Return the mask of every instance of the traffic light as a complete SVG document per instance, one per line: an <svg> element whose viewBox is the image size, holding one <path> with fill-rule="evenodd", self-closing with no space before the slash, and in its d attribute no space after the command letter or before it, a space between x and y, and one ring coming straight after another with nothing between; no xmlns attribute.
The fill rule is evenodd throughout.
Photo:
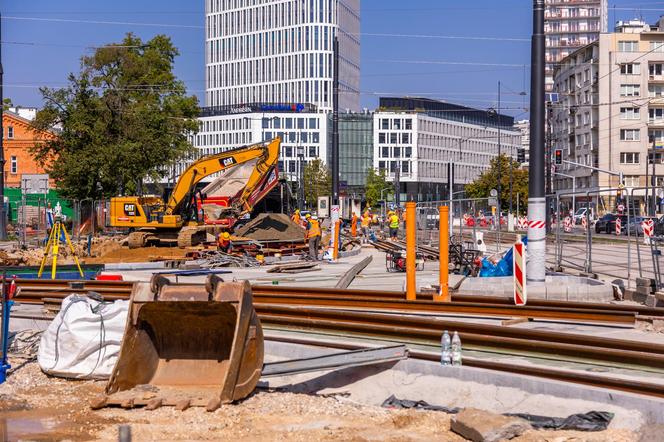
<svg viewBox="0 0 664 442"><path fill-rule="evenodd" d="M554 153L555 161L555 165L561 165L563 160L562 159L562 149L555 149Z"/></svg>

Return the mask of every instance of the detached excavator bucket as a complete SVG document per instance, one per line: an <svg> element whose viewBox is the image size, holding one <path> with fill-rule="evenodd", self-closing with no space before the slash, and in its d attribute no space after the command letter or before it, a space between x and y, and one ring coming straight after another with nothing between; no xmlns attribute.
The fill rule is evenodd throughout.
<svg viewBox="0 0 664 442"><path fill-rule="evenodd" d="M251 287L248 282L226 282L215 276L209 277L205 286L171 284L166 277L155 275L150 283L138 283L133 291L126 329L119 356L103 396L91 405L96 409L111 405L129 408L144 406L153 409L163 406L174 406L181 410L194 406L204 406L209 412L217 409L220 405L244 398L253 391L260 377L263 364L263 332L253 306Z"/></svg>

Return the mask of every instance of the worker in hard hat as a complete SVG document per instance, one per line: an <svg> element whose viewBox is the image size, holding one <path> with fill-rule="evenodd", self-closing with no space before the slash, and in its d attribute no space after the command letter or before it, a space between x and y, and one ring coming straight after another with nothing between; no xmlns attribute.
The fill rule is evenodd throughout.
<svg viewBox="0 0 664 442"><path fill-rule="evenodd" d="M308 242L309 246L309 255L312 260L317 261L318 259L318 252L320 248L321 238L321 229L319 221L317 216L312 216L308 214L306 215L307 223L307 229L306 238Z"/></svg>
<svg viewBox="0 0 664 442"><path fill-rule="evenodd" d="M362 216L361 221L361 229L363 238L363 242L366 243L369 241L370 230L370 226L372 221L372 216L371 214L367 209Z"/></svg>
<svg viewBox="0 0 664 442"><path fill-rule="evenodd" d="M390 240L395 241L398 239L399 223L400 222L399 217L394 211L388 211L388 223L390 235Z"/></svg>
<svg viewBox="0 0 664 442"><path fill-rule="evenodd" d="M229 253L231 252L233 247L231 239L230 233L226 231L225 231L221 233L220 234L218 238L218 250L223 252L225 253Z"/></svg>
<svg viewBox="0 0 664 442"><path fill-rule="evenodd" d="M291 217L291 220L296 224L301 225L302 221L299 209L296 209L294 213Z"/></svg>
<svg viewBox="0 0 664 442"><path fill-rule="evenodd" d="M351 235L354 239L357 235L357 231L358 217L356 213L354 212L352 213L351 226Z"/></svg>

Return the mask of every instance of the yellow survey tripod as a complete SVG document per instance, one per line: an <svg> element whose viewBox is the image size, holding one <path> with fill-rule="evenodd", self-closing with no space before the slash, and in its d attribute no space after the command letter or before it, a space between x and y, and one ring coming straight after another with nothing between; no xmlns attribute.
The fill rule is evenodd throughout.
<svg viewBox="0 0 664 442"><path fill-rule="evenodd" d="M52 250L53 261L52 259L51 279L56 279L57 263L61 238L63 235L66 244L69 246L81 277L85 277L75 252L73 245L65 227L62 223L62 217L60 214L56 214L53 218L53 225L46 245L38 274L38 278L41 278L49 254Z"/></svg>

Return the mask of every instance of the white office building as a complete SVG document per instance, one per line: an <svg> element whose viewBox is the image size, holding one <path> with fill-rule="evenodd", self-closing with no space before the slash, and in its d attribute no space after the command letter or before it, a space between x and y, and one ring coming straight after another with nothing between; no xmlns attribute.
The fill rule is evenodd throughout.
<svg viewBox="0 0 664 442"><path fill-rule="evenodd" d="M335 35L339 38L340 109L359 110L360 54L360 0L206 0L205 42L206 64L206 103L208 107L262 103L306 103L314 105L319 111L326 112L333 110L333 43Z"/></svg>
<svg viewBox="0 0 664 442"><path fill-rule="evenodd" d="M279 165L279 171L291 181L297 181L301 165L314 158L327 159L328 131L328 114L315 111L304 106L267 105L257 106L229 106L224 109L216 108L210 115L206 115L207 108L199 120L199 132L191 141L198 149L198 155L210 155L279 136L282 141ZM178 167L177 174L181 173L187 165L183 163ZM209 177L205 182L213 178Z"/></svg>
<svg viewBox="0 0 664 442"><path fill-rule="evenodd" d="M290 181L297 181L301 166L311 159L320 158L327 163L328 129L329 114L333 109L334 36L339 40L339 110L359 111L360 50L359 37L360 27L359 0L206 0L205 43L206 106L200 118L200 131L192 140L200 155L216 153L280 136L282 140L280 170ZM177 166L178 175L187 165L188 161Z"/></svg>
<svg viewBox="0 0 664 442"><path fill-rule="evenodd" d="M402 202L412 198L418 201L447 199L448 163L454 164L454 191L461 190L490 167L490 161L500 153L516 159L521 143L521 133L513 129L514 121L511 116L495 114L483 110L422 98L380 98L381 111L374 114L374 168L385 172L389 181L394 181L398 170Z"/></svg>

